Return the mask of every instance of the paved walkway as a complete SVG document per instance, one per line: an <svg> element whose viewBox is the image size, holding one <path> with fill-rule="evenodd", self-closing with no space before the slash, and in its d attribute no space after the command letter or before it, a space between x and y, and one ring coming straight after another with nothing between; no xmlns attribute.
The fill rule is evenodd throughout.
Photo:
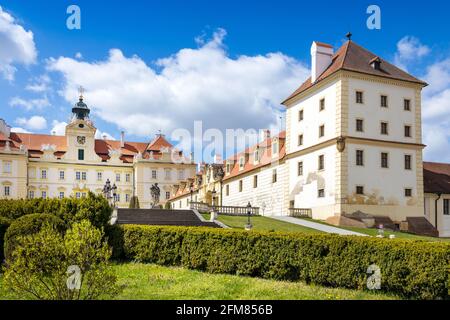
<svg viewBox="0 0 450 320"><path fill-rule="evenodd" d="M291 217L283 216L273 216L274 219L303 226L306 227L328 233L333 233L341 235L349 235L368 236L368 235L339 228L337 227L327 225L303 219Z"/></svg>

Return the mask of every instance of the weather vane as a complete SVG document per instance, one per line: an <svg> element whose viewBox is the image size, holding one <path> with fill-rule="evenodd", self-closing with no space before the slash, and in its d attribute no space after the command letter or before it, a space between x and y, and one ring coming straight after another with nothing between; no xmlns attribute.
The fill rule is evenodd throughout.
<svg viewBox="0 0 450 320"><path fill-rule="evenodd" d="M353 33L349 32L346 34L346 36L350 42L352 35L352 34Z"/></svg>
<svg viewBox="0 0 450 320"><path fill-rule="evenodd" d="M83 100L83 94L85 91L84 87L80 85L78 89L79 92L79 96L80 100Z"/></svg>

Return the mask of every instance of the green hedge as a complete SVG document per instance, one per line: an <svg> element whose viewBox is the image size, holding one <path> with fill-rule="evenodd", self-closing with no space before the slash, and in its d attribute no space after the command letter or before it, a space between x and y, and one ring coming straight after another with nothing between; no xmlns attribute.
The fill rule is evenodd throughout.
<svg viewBox="0 0 450 320"><path fill-rule="evenodd" d="M115 227L115 232L109 234L112 238L117 237L121 239L110 239L110 243L123 244L123 258L156 264L179 266L215 273L235 274L281 280L300 281L326 286L359 289L365 289L368 277L367 270L370 265L375 264L381 269L381 289L385 292L389 292L411 298L431 299L440 297L449 298L449 276L450 246L445 243L430 243L421 241L381 239L364 237L329 235L313 235L251 232L221 229L143 226L129 225Z"/></svg>
<svg viewBox="0 0 450 320"><path fill-rule="evenodd" d="M31 214L23 216L13 221L7 230L4 236L4 255L7 260L11 259L14 251L20 239L19 238L23 236L26 236L38 233L44 225L49 224L62 233L65 231L66 227L65 223L61 219L54 215L48 214L40 214Z"/></svg>
<svg viewBox="0 0 450 320"><path fill-rule="evenodd" d="M100 195L96 195L90 192L87 197L79 199L72 198L56 199L44 199L40 198L32 199L9 200L5 199L0 200L0 217L4 217L13 220L28 214L44 213L55 215L64 221L68 228L72 223L87 219L96 227L100 228L108 226L112 213L112 209L105 198Z"/></svg>
<svg viewBox="0 0 450 320"><path fill-rule="evenodd" d="M3 217L0 217L0 266L4 258L4 253L3 255L4 249L4 237L7 230L11 223L11 220Z"/></svg>

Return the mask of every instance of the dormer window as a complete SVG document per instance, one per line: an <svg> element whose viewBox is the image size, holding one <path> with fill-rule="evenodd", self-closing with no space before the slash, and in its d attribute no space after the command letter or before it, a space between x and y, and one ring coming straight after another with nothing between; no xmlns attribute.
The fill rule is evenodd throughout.
<svg viewBox="0 0 450 320"><path fill-rule="evenodd" d="M274 139L272 143L272 155L274 155L278 154L279 147L279 143L278 139Z"/></svg>
<svg viewBox="0 0 450 320"><path fill-rule="evenodd" d="M240 157L239 162L239 168L241 171L244 167L245 161L244 157Z"/></svg>
<svg viewBox="0 0 450 320"><path fill-rule="evenodd" d="M231 164L227 162L226 165L226 173L229 174L231 170Z"/></svg>
<svg viewBox="0 0 450 320"><path fill-rule="evenodd" d="M259 149L257 146L256 150L255 150L253 155L254 159L254 163L258 163L259 161Z"/></svg>
<svg viewBox="0 0 450 320"><path fill-rule="evenodd" d="M381 63L382 63L381 59L377 56L378 57L373 58L370 62L371 67L376 70L381 70Z"/></svg>

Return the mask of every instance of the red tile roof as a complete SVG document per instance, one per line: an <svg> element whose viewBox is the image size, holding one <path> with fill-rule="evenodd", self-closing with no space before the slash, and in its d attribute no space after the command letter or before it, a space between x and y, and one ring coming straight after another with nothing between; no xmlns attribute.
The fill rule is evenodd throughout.
<svg viewBox="0 0 450 320"><path fill-rule="evenodd" d="M147 158L149 157L149 152L152 151L155 159L161 158L161 148L166 147L170 148L173 146L162 136L157 136L151 143L139 142L125 142L123 148L121 148L121 141L109 140L95 139L95 152L105 161L109 159L109 150L112 149L116 150L120 149L122 154L121 158L125 163L129 163L133 162L133 157L140 152ZM42 145L54 145L56 149L55 156L59 158L62 157L67 150L67 140L65 136L39 134L19 133L12 132L9 140L11 149L15 148L18 149L22 144L28 149L30 158L39 158L42 154ZM5 141L7 140L4 136L0 135L0 147L4 147Z"/></svg>
<svg viewBox="0 0 450 320"><path fill-rule="evenodd" d="M275 162L283 159L286 154L285 141L286 136L286 132L284 131L277 136L279 141L279 149L278 156L272 158L272 142L274 137L267 138L265 140L246 149L242 152L236 154L228 158L227 160L231 160L235 162L234 163L230 171L230 173L225 175L224 180L230 179L248 172L265 166ZM255 164L253 154L259 146L261 152L259 161ZM239 170L239 159L244 156L248 154L242 170ZM225 166L226 168L226 161Z"/></svg>
<svg viewBox="0 0 450 320"><path fill-rule="evenodd" d="M296 90L286 99L281 104L286 104L289 100L313 86L315 84L325 79L340 70L354 71L366 74L411 82L420 84L426 86L427 84L397 67L382 59L381 59L381 65L379 70L373 68L369 63L378 57L378 56L352 41L348 41L342 45L332 57L332 62L328 68L317 78L316 82L311 83L311 77L309 78Z"/></svg>
<svg viewBox="0 0 450 320"><path fill-rule="evenodd" d="M425 162L423 163L424 183L424 193L433 193L450 194L450 164L446 163L441 163Z"/></svg>

